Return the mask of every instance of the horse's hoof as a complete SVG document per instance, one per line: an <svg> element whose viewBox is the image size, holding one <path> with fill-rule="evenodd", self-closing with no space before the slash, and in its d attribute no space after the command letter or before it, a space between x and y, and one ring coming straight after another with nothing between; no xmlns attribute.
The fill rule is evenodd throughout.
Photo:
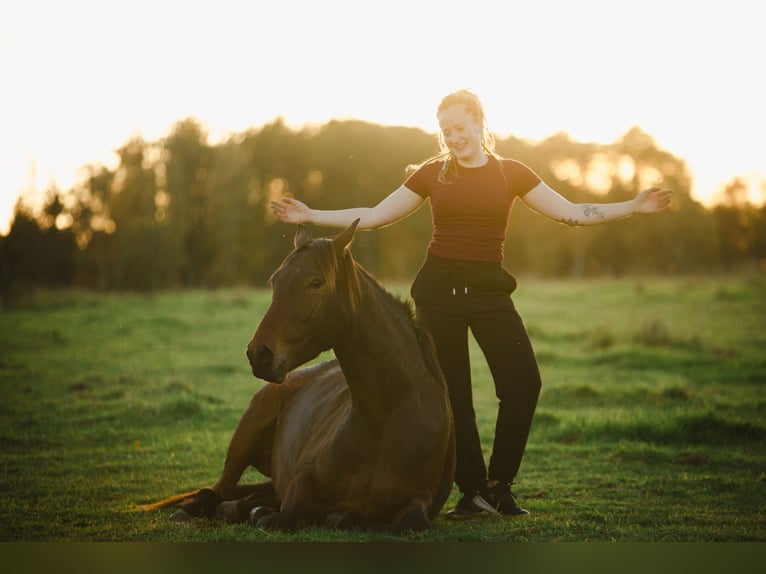
<svg viewBox="0 0 766 574"><path fill-rule="evenodd" d="M255 526L260 529L265 529L286 532L290 532L295 530L295 521L283 512L269 512L262 516L255 522Z"/></svg>
<svg viewBox="0 0 766 574"><path fill-rule="evenodd" d="M249 524L254 527L260 527L258 522L265 517L275 512L275 510L271 508L264 506L259 506L254 508L250 511L249 520Z"/></svg>
<svg viewBox="0 0 766 574"><path fill-rule="evenodd" d="M193 518L185 509L181 508L174 513L168 518L172 522L188 522L193 520Z"/></svg>
<svg viewBox="0 0 766 574"><path fill-rule="evenodd" d="M240 516L240 509L238 503L240 501L224 501L217 506L216 511L216 519L224 521L231 524L241 522L245 519Z"/></svg>
<svg viewBox="0 0 766 574"><path fill-rule="evenodd" d="M398 527L403 532L423 532L429 529L429 523L427 518L420 508L413 508L402 517Z"/></svg>
<svg viewBox="0 0 766 574"><path fill-rule="evenodd" d="M192 504L195 510L199 512L198 516L203 517L211 518L215 516L217 506L219 502L219 498L213 490L209 488L203 488L198 491L193 500Z"/></svg>
<svg viewBox="0 0 766 574"><path fill-rule="evenodd" d="M329 528L340 530L347 530L355 528L359 526L359 521L353 514L346 512L335 512L328 514L325 520L325 525Z"/></svg>

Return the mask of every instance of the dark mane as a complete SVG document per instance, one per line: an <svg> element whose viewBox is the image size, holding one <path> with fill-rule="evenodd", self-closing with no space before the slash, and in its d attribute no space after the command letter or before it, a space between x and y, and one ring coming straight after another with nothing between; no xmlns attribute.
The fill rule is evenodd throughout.
<svg viewBox="0 0 766 574"><path fill-rule="evenodd" d="M316 253L326 280L335 289L343 289L348 295L350 317L355 320L358 315L363 291L362 283L367 284L381 300L387 302L390 308L399 315L401 319L412 328L419 343L425 360L430 370L439 380L443 376L436 357L436 352L429 334L422 328L417 319L411 303L392 294L366 269L355 260L347 248L340 259L335 254L334 247L331 240L321 239L310 242L307 246L316 245Z"/></svg>
<svg viewBox="0 0 766 574"><path fill-rule="evenodd" d="M410 302L401 299L395 296L385 289L376 278L365 269L354 261L354 263L360 275L364 276L381 297L390 303L392 307L400 312L403 320L407 321L413 329L421 349L423 357L429 369L437 379L442 379L443 375L437 359L436 351L431 337L426 330L422 328L414 312L413 307Z"/></svg>

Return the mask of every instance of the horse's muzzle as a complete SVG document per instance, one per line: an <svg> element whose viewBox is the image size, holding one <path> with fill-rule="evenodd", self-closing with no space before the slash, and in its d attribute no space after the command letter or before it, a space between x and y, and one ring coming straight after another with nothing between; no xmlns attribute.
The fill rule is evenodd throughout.
<svg viewBox="0 0 766 574"><path fill-rule="evenodd" d="M261 344L254 349L248 347L247 354L254 376L273 383L280 383L285 380L287 373L286 361L283 359L275 365L275 358L273 352L265 345Z"/></svg>

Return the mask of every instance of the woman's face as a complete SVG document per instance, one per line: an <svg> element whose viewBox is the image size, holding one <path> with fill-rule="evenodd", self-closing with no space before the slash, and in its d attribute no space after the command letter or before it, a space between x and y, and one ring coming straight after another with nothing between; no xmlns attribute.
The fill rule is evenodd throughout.
<svg viewBox="0 0 766 574"><path fill-rule="evenodd" d="M465 106L457 104L448 107L438 114L438 119L444 140L449 149L462 165L470 165L474 163L483 163L485 155L482 146L483 126L470 114L466 110Z"/></svg>

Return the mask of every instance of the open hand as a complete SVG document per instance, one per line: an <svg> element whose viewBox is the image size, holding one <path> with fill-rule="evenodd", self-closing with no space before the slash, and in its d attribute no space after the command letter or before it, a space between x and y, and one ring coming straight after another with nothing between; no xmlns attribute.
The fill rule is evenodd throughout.
<svg viewBox="0 0 766 574"><path fill-rule="evenodd" d="M275 216L285 223L303 223L308 221L310 209L303 203L295 199L285 197L280 200L270 200L270 207Z"/></svg>
<svg viewBox="0 0 766 574"><path fill-rule="evenodd" d="M648 214L661 212L665 210L669 207L672 196L672 189L661 189L658 187L652 187L642 191L634 200L634 209L635 213Z"/></svg>

